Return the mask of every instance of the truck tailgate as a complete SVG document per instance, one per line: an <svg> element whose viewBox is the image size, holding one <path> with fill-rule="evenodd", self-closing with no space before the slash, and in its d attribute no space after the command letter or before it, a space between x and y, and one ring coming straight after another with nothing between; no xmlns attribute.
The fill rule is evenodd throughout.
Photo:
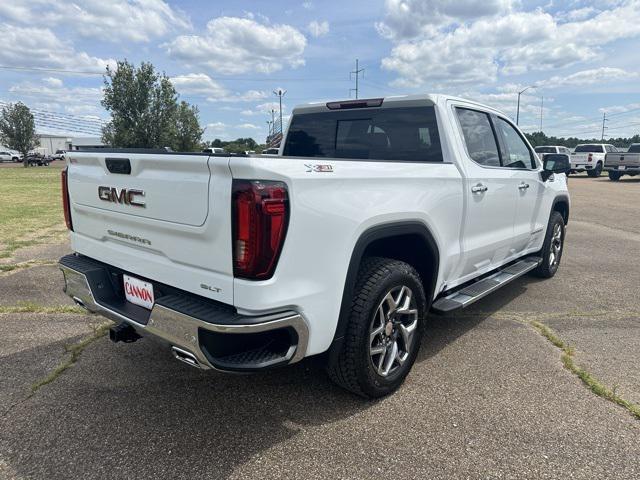
<svg viewBox="0 0 640 480"><path fill-rule="evenodd" d="M228 303L233 303L233 280L231 234L231 176L228 157L191 154L73 152L68 155L68 187L73 226L72 247L77 252L140 276Z"/></svg>

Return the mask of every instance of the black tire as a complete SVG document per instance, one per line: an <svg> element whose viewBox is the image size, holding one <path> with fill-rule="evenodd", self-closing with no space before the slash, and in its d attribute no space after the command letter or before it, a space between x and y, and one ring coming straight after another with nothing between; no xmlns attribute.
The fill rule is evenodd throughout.
<svg viewBox="0 0 640 480"><path fill-rule="evenodd" d="M603 169L603 166L601 162L598 162L595 168L592 170L587 171L588 176L592 178L596 178L600 177Z"/></svg>
<svg viewBox="0 0 640 480"><path fill-rule="evenodd" d="M387 258L369 257L364 260L358 273L349 315L347 330L343 342L339 343L336 351L329 352L327 371L331 379L340 386L354 393L367 398L377 398L390 394L400 387L414 363L419 350L425 322L427 303L422 283L419 275L414 268L407 263ZM407 311L416 313L399 313L403 308L392 309L385 300L390 294L392 303L395 296L401 300L398 304L407 302L402 300L403 291L409 297L410 305ZM380 309L387 309L392 313L379 316ZM386 370L387 360L391 361L386 375L379 370ZM401 334L408 331L407 327L411 328L411 335L407 337ZM376 349L384 349L382 353L374 353ZM409 338L408 347L404 338ZM375 361L373 355L378 355ZM399 357L403 357L401 363Z"/></svg>
<svg viewBox="0 0 640 480"><path fill-rule="evenodd" d="M550 218L542 249L539 254L542 258L542 263L531 272L541 278L550 278L555 275L559 267L563 251L565 235L565 226L563 217L559 212L553 211ZM560 232L560 243L558 248L556 236L558 228Z"/></svg>
<svg viewBox="0 0 640 480"><path fill-rule="evenodd" d="M609 171L608 174L610 180L613 181L619 181L622 175L618 172L614 171Z"/></svg>

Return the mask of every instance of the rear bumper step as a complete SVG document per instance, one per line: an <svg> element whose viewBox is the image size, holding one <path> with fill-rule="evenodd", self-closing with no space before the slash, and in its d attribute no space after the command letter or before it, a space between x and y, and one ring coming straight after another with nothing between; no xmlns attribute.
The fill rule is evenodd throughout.
<svg viewBox="0 0 640 480"><path fill-rule="evenodd" d="M156 336L170 344L175 358L198 368L228 371L252 371L297 362L305 356L309 335L307 323L298 312L287 311L261 316L247 316L238 314L236 308L173 289L170 293L158 297L151 311L126 302L114 286L121 278L121 273L98 261L80 255L69 255L60 259L59 264L65 279L65 292L80 305L92 312L100 314L119 324L131 325L138 333Z"/></svg>
<svg viewBox="0 0 640 480"><path fill-rule="evenodd" d="M483 279L459 289L435 301L432 306L432 310L437 313L444 314L466 307L483 298L501 287L522 276L537 267L543 259L536 257L528 257L503 268Z"/></svg>

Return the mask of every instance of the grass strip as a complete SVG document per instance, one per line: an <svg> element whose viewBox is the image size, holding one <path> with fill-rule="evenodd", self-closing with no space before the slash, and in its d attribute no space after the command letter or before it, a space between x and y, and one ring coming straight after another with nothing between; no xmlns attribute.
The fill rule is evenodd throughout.
<svg viewBox="0 0 640 480"><path fill-rule="evenodd" d="M80 342L64 347L69 356L50 373L47 376L33 384L31 388L31 395L35 394L40 388L54 381L62 375L67 370L73 366L78 360L85 349L91 344L105 335L112 324L112 322L107 322L95 327L93 334L83 339Z"/></svg>
<svg viewBox="0 0 640 480"><path fill-rule="evenodd" d="M64 313L73 314L90 314L85 309L76 305L44 306L29 302L25 302L17 305L7 306L0 305L0 314L29 313L55 314L59 313L66 314Z"/></svg>
<svg viewBox="0 0 640 480"><path fill-rule="evenodd" d="M609 388L598 380L585 369L577 365L574 360L574 349L565 342L551 329L545 325L536 321L532 321L531 324L537 331L551 343L562 351L561 360L565 368L575 375L595 394L626 409L635 417L640 420L640 406L628 401L620 396L613 390Z"/></svg>

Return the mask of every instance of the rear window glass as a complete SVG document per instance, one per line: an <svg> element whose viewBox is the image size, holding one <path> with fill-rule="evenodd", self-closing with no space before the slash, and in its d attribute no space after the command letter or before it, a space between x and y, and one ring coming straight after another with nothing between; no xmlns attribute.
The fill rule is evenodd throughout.
<svg viewBox="0 0 640 480"><path fill-rule="evenodd" d="M603 146L601 145L579 145L575 148L574 152L579 153L583 152L587 152L602 153L603 151Z"/></svg>
<svg viewBox="0 0 640 480"><path fill-rule="evenodd" d="M640 144L633 144L629 147L628 152L631 153L640 153Z"/></svg>
<svg viewBox="0 0 640 480"><path fill-rule="evenodd" d="M556 148L554 147L535 147L535 152L540 153L556 153Z"/></svg>
<svg viewBox="0 0 640 480"><path fill-rule="evenodd" d="M434 107L407 107L401 108L363 109L303 114L295 114L292 119L283 152L284 156L346 158L350 159L429 162L442 162L442 154Z"/></svg>

